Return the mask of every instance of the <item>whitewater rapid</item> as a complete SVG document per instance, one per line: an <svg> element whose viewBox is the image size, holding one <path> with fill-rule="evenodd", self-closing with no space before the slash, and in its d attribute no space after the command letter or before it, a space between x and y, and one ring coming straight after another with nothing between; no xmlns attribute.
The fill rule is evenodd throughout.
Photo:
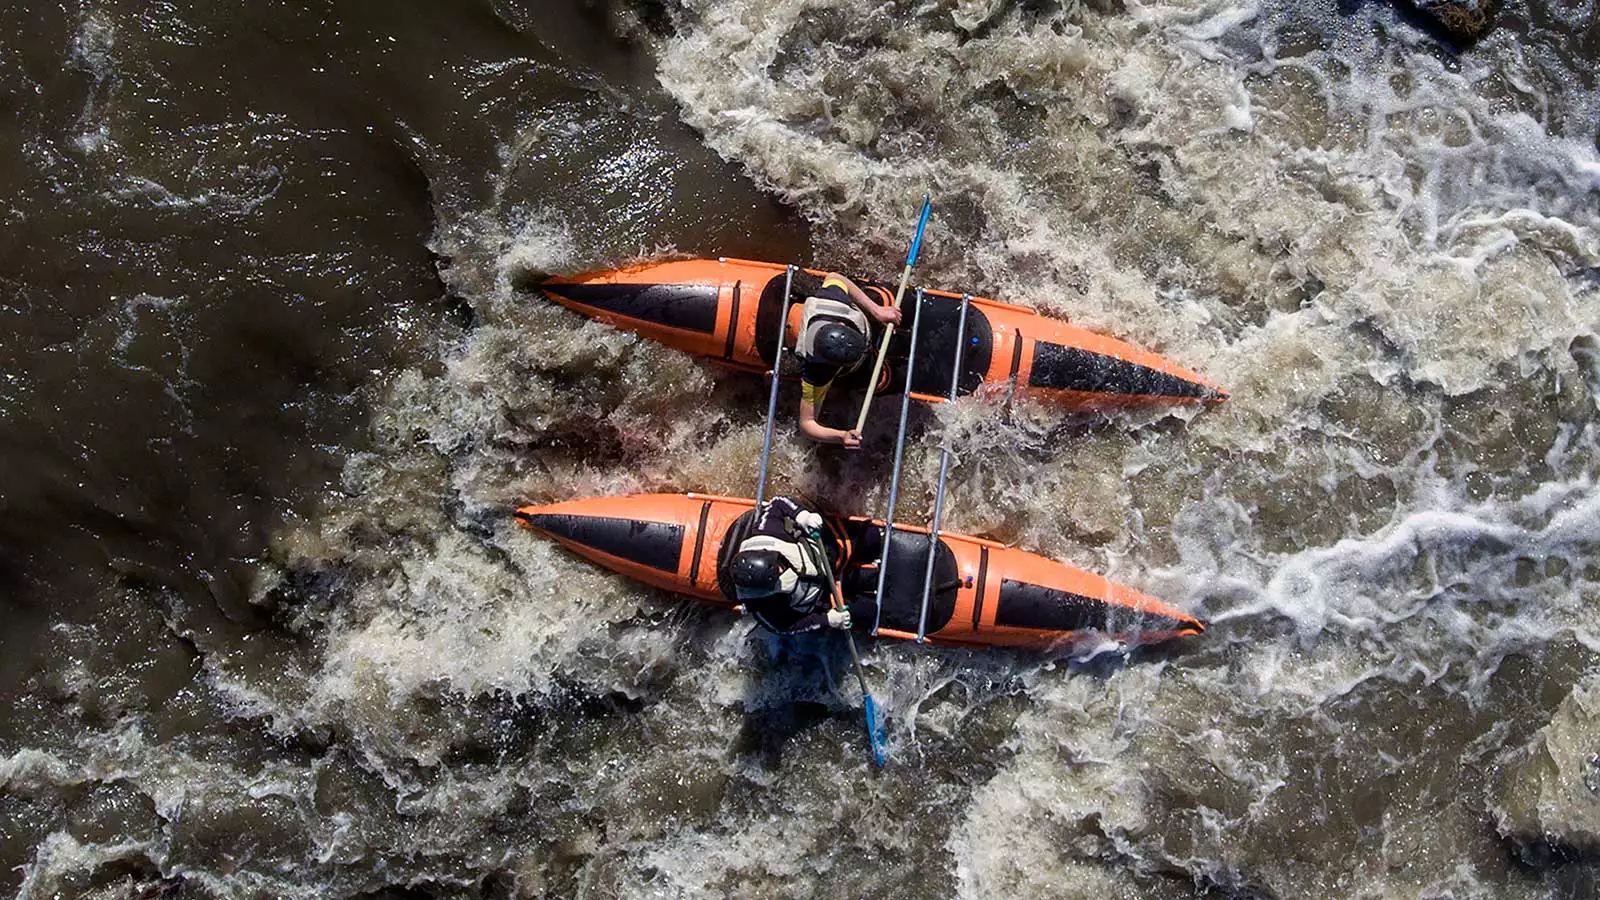
<svg viewBox="0 0 1600 900"><path fill-rule="evenodd" d="M262 638L191 628L203 693L192 721L227 725L192 745L151 715L108 716L81 738L44 740L0 753L0 787L46 800L103 785L134 811L91 834L58 828L34 847L19 890L40 897L124 859L134 880L180 876L219 896L343 896L403 883L431 895L603 897L1537 897L1590 895L1600 832L1594 770L1600 600L1596 334L1600 311L1600 101L1583 56L1564 47L1593 9L1511 12L1481 45L1451 53L1386 7L1213 2L690 0L620 20L670 104L582 78L573 98L521 110L497 135L486 187L465 189L435 177L430 243L444 291L471 309L470 323L432 326L436 353L366 380L367 433L312 512L277 524L241 600L271 616ZM752 248L711 248L719 188L683 189L696 220L676 245L636 225L673 213L650 188L680 155L648 135L679 117L709 149L810 225L810 264L892 277L924 191L935 199L916 279L1024 304L1150 348L1230 389L1216 409L1079 418L1001 397L975 398L915 416L900 517L929 516L941 442L955 450L944 525L1098 570L1212 622L1204 637L1153 651L1046 656L876 644L865 655L891 734L891 766L870 768L843 648L765 636L745 621L613 576L514 526L514 505L643 490L751 494L761 440L763 385L556 308L527 289L539 277L673 255L760 254L765 212L751 213ZM861 458L803 444L786 413L773 459L775 484L845 513L883 512L889 425L875 422ZM627 110L602 130L640 143L567 180L563 164L585 144L585 112L610 102ZM550 76L487 74L485 92Z"/></svg>

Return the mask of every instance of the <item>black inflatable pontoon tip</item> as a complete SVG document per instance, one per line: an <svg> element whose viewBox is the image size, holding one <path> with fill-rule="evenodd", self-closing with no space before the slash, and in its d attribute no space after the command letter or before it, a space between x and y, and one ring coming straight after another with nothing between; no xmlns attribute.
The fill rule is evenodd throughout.
<svg viewBox="0 0 1600 900"><path fill-rule="evenodd" d="M611 556L670 573L676 573L684 539L683 525L629 519L554 513L530 514L522 513L518 516L530 526L558 538L605 553Z"/></svg>
<svg viewBox="0 0 1600 900"><path fill-rule="evenodd" d="M1217 392L1211 387L1136 363L1074 347L1039 340L1037 344L1028 384L1033 387L1094 393L1211 399Z"/></svg>
<svg viewBox="0 0 1600 900"><path fill-rule="evenodd" d="M715 333L720 289L714 285L595 283L547 281L539 286L542 291L576 304L642 321L679 329L710 334Z"/></svg>

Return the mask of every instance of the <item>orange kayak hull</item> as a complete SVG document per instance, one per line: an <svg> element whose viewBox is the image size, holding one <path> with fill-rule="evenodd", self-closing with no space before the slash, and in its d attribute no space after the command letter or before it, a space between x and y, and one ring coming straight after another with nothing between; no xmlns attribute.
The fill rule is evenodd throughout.
<svg viewBox="0 0 1600 900"><path fill-rule="evenodd" d="M930 607L926 638L947 645L1049 648L1093 636L1106 636L1130 643L1150 643L1203 633L1205 624L1167 604L1101 576L1027 552L968 536L941 532L935 548L935 595ZM631 495L583 499L516 510L519 523L606 567L652 586L729 607L734 605L718 584L718 566L726 538L739 519L755 508L752 500L693 494ZM928 529L895 525L879 636L915 639L929 542ZM829 517L828 526L847 594L870 596L876 584L883 522L865 517Z"/></svg>
<svg viewBox="0 0 1600 900"><path fill-rule="evenodd" d="M782 301L785 266L737 259L697 259L648 264L545 280L538 288L546 298L581 313L667 345L744 371L763 372L770 368ZM1019 306L973 296L967 318L967 341L957 395L971 394L986 385L1000 385L1074 411L1157 404L1218 403L1228 395L1216 385L1154 353ZM918 339L916 371L898 373L896 389L909 389L919 399L940 402L948 391L959 323L960 293L929 289L924 294L925 325ZM890 360L903 363L909 354L909 319L891 342ZM885 306L893 303L892 287L857 278L864 290ZM799 303L792 303L784 339L792 348L800 317ZM821 277L821 271L801 269L805 276ZM790 296L803 297L797 286Z"/></svg>

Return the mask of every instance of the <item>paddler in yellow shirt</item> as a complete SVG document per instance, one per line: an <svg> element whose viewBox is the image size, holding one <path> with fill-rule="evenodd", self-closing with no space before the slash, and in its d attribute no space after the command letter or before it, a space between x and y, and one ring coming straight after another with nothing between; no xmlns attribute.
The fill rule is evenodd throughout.
<svg viewBox="0 0 1600 900"><path fill-rule="evenodd" d="M803 305L796 353L802 364L802 395L799 418L799 430L814 441L839 444L850 450L860 449L861 437L857 431L830 428L821 424L816 417L832 384L838 377L854 372L869 355L872 330L869 319L880 324L900 324L902 317L900 309L879 305L871 299L850 279L838 273L831 272L824 274L819 287L810 292Z"/></svg>

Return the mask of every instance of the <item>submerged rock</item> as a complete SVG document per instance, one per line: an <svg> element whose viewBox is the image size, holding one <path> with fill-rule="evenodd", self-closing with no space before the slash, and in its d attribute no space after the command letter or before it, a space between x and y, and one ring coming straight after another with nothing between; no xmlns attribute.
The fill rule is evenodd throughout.
<svg viewBox="0 0 1600 900"><path fill-rule="evenodd" d="M1525 862L1538 866L1577 855L1600 855L1600 678L1590 677L1579 684L1556 710L1549 724L1539 731L1527 746L1513 752L1504 760L1492 789L1491 805L1500 835L1516 843Z"/></svg>
<svg viewBox="0 0 1600 900"><path fill-rule="evenodd" d="M1493 18L1500 5L1500 0L1404 0L1421 17L1428 26L1459 45L1469 45L1481 39L1493 27Z"/></svg>

